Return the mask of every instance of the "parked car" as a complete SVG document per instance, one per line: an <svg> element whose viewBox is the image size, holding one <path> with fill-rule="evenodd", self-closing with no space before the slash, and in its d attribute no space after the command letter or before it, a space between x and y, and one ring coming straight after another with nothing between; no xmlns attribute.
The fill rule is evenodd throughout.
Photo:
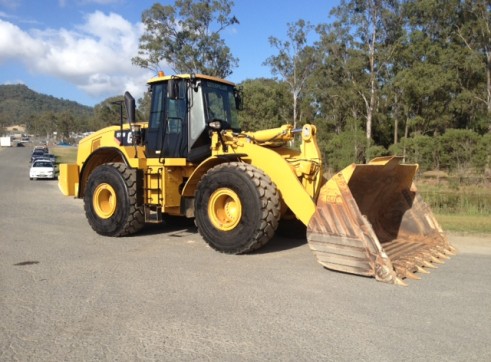
<svg viewBox="0 0 491 362"><path fill-rule="evenodd" d="M33 151L40 150L44 151L46 153L50 152L49 151L48 147L45 145L39 145L34 147Z"/></svg>
<svg viewBox="0 0 491 362"><path fill-rule="evenodd" d="M31 157L31 161L29 162L33 163L36 160L42 158L46 155L46 151L45 153L44 150L40 149L36 149L32 152Z"/></svg>
<svg viewBox="0 0 491 362"><path fill-rule="evenodd" d="M42 178L47 179L54 179L56 174L56 169L54 163L48 160L44 160L38 159L33 162L30 168L29 174L30 180Z"/></svg>
<svg viewBox="0 0 491 362"><path fill-rule="evenodd" d="M47 159L54 163L56 162L56 156L53 154L45 153L43 157L40 159Z"/></svg>

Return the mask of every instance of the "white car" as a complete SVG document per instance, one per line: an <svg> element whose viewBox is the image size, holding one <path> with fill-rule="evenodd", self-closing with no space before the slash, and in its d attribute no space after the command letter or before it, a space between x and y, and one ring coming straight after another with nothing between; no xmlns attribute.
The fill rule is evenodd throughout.
<svg viewBox="0 0 491 362"><path fill-rule="evenodd" d="M47 179L54 179L55 177L56 171L54 163L48 160L35 160L30 167L29 176L31 180L36 179L42 178Z"/></svg>

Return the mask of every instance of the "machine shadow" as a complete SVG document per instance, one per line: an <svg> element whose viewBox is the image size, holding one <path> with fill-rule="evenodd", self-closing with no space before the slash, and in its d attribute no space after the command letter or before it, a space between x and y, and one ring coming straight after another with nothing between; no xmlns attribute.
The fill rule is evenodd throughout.
<svg viewBox="0 0 491 362"><path fill-rule="evenodd" d="M145 227L138 233L134 235L137 236L148 235L168 234L171 236L184 236L184 234L198 234L198 230L194 223L194 219L190 219L185 217L173 216L166 216L161 223L154 224L150 223L145 224Z"/></svg>
<svg viewBox="0 0 491 362"><path fill-rule="evenodd" d="M296 248L307 243L306 236L306 227L299 220L281 220L274 237L264 246L253 252L252 254L267 254Z"/></svg>
<svg viewBox="0 0 491 362"><path fill-rule="evenodd" d="M267 254L282 251L299 247L307 243L306 236L306 227L298 221L280 221L280 225L276 231L275 236L265 245L257 250L249 254ZM144 228L133 236L150 236L154 235L165 234L171 237L185 237L189 235L199 235L198 230L194 223L194 219L176 216L166 216L162 222L157 224L146 224Z"/></svg>

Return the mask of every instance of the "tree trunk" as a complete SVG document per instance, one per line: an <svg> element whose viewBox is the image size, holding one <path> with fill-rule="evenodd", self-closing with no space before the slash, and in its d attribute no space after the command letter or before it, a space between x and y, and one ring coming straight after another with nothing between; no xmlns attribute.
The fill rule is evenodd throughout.
<svg viewBox="0 0 491 362"><path fill-rule="evenodd" d="M409 121L406 117L405 126L404 136L403 151L403 163L407 162L406 161L406 143L408 138L409 128Z"/></svg>
<svg viewBox="0 0 491 362"><path fill-rule="evenodd" d="M398 126L399 110L399 106L397 93L395 93L394 106L394 113L393 111L394 119L394 140L393 142L395 145L398 144Z"/></svg>
<svg viewBox="0 0 491 362"><path fill-rule="evenodd" d="M486 53L487 57L486 71L487 83L487 107L488 117L491 116L491 51L487 51ZM490 121L489 128L490 133L491 131L491 123Z"/></svg>
<svg viewBox="0 0 491 362"><path fill-rule="evenodd" d="M398 120L397 116L394 120L394 143L395 145L398 144Z"/></svg>
<svg viewBox="0 0 491 362"><path fill-rule="evenodd" d="M297 96L294 91L293 96L293 128L296 129L297 117Z"/></svg>
<svg viewBox="0 0 491 362"><path fill-rule="evenodd" d="M373 111L375 107L376 101L375 86L376 88L375 69L375 48L376 34L375 29L372 34L372 41L369 46L370 76L370 100L368 106L367 113L366 132L367 142L370 142L372 135L372 129Z"/></svg>

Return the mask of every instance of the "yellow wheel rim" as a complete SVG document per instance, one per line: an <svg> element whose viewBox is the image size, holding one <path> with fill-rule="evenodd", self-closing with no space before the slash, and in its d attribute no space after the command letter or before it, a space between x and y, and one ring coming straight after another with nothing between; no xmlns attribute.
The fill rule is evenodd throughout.
<svg viewBox="0 0 491 362"><path fill-rule="evenodd" d="M114 188L110 185L106 183L101 183L96 187L93 197L93 204L96 215L101 218L106 219L110 218L114 213L116 209L117 202L116 195Z"/></svg>
<svg viewBox="0 0 491 362"><path fill-rule="evenodd" d="M208 206L208 212L209 218L214 227L223 231L228 231L234 229L238 224L242 215L242 207L241 202L237 194L229 188L220 188L213 192L210 198Z"/></svg>

